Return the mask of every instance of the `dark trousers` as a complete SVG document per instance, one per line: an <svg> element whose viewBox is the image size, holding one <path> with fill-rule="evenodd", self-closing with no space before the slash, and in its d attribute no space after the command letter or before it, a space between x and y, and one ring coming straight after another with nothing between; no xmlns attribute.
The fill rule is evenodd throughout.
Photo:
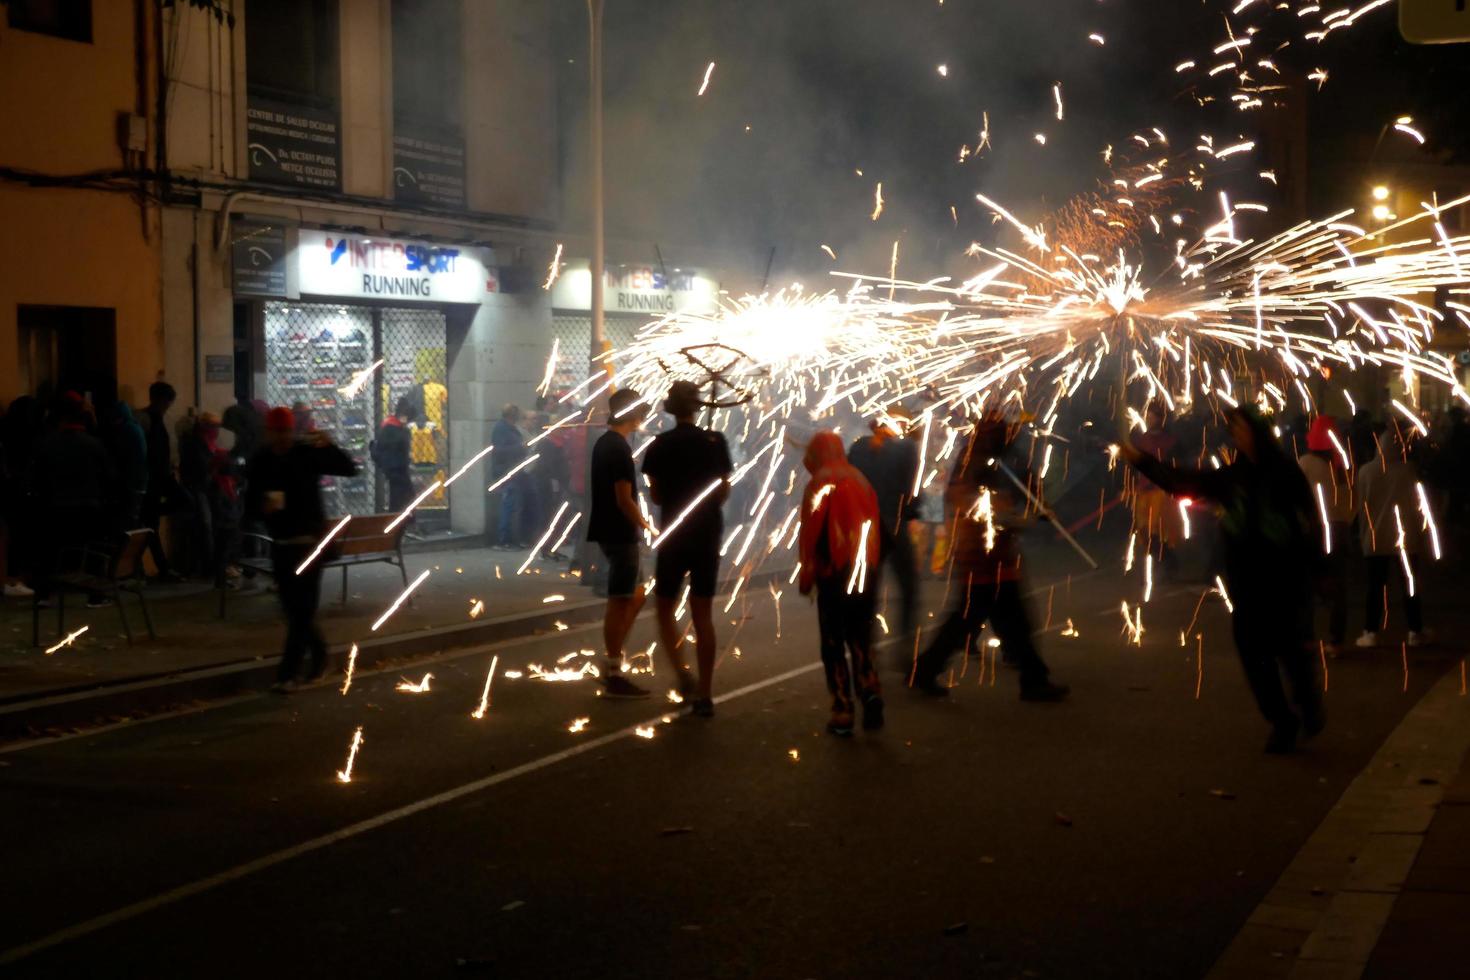
<svg viewBox="0 0 1470 980"><path fill-rule="evenodd" d="M1303 717L1311 717L1321 711L1322 694L1316 668L1317 660L1310 650L1309 607L1305 595L1299 605L1279 597L1257 598L1237 595L1232 620L1234 640L1251 691L1263 716L1274 725L1292 724L1296 717L1288 703L1282 680L1283 672L1291 688L1291 700Z"/></svg>
<svg viewBox="0 0 1470 980"><path fill-rule="evenodd" d="M501 495L497 524L497 535L496 542L501 545L516 545L522 542L523 538L522 526L526 507L526 489L522 481L522 474L518 474L498 490Z"/></svg>
<svg viewBox="0 0 1470 980"><path fill-rule="evenodd" d="M391 472L385 473L388 495L388 510L395 513L401 513L414 499L414 488L411 475L406 472Z"/></svg>
<svg viewBox="0 0 1470 980"><path fill-rule="evenodd" d="M1049 671L1034 645L1029 619L1017 580L999 582L977 583L970 586L957 607L952 611L929 647L918 659L916 677L933 678L945 669L950 657L989 620L1007 661L1020 669L1022 688L1047 682Z"/></svg>
<svg viewBox="0 0 1470 980"><path fill-rule="evenodd" d="M859 697L866 702L881 695L881 686L872 655L872 633L875 610L874 590L846 594L847 576L819 581L817 585L817 605L822 660L828 688L833 698L833 711L849 712L853 711L853 686L855 682Z"/></svg>
<svg viewBox="0 0 1470 980"><path fill-rule="evenodd" d="M327 649L325 641L315 622L320 596L321 571L319 563L314 562L299 575L295 572L312 549L311 544L275 544L272 550L273 573L278 589L278 594L287 622L287 631L282 658L278 672L278 681L296 680L301 670L303 655L309 654L311 659L310 674L317 675L325 669Z"/></svg>
<svg viewBox="0 0 1470 980"><path fill-rule="evenodd" d="M161 531L162 508L159 494L150 490L141 508L141 519L143 524L154 532L149 538L148 551L159 574L167 574L171 567L164 546Z"/></svg>
<svg viewBox="0 0 1470 980"><path fill-rule="evenodd" d="M918 596L918 573L912 539L908 531L907 522L902 522L896 530L884 534L880 541L883 561L897 583L900 599L900 619L901 629L904 634L912 634L916 626L916 615Z"/></svg>
<svg viewBox="0 0 1470 980"><path fill-rule="evenodd" d="M1331 527L1333 551L1324 558L1324 574L1319 586L1319 598L1328 608L1329 617L1328 636L1332 645L1341 645L1346 639L1348 596L1347 586L1349 555L1347 550L1349 543L1349 526L1335 522Z"/></svg>
<svg viewBox="0 0 1470 980"><path fill-rule="evenodd" d="M1400 555L1395 554L1384 556L1366 556L1366 576L1365 629L1374 633L1385 628L1387 621L1386 590L1391 568L1396 575L1403 593L1403 601L1407 630L1417 633L1423 629L1422 606L1419 591L1422 585L1419 562L1415 556L1409 556L1410 567L1415 579L1415 595L1410 595Z"/></svg>

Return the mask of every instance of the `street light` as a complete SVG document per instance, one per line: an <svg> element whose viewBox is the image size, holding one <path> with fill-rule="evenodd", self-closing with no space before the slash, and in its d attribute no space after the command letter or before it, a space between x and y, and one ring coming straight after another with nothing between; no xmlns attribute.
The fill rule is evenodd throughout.
<svg viewBox="0 0 1470 980"><path fill-rule="evenodd" d="M1372 196L1375 201L1383 202L1388 200L1390 193L1389 188L1383 185L1377 185L1372 190Z"/></svg>

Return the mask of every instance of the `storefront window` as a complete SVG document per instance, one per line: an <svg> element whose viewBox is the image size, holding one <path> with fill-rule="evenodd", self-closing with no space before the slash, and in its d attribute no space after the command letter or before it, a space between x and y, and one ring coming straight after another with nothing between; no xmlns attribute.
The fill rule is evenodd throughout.
<svg viewBox="0 0 1470 980"><path fill-rule="evenodd" d="M401 403L407 401L407 416L399 420L410 429L414 495L446 476L448 464L448 422L445 315L437 309L404 309L331 304L267 302L264 307L267 402L294 408L300 429L315 428L328 433L359 464L359 477L324 481L325 500L329 513L362 515L388 510L387 489L373 462L371 447L380 429ZM442 491L428 498L415 513L418 526L435 528L448 523L448 498ZM353 382L380 360L382 364L353 390Z"/></svg>

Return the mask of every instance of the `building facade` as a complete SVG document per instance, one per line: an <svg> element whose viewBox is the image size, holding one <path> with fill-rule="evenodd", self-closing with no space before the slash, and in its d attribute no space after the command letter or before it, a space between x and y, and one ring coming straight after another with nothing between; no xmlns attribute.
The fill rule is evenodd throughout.
<svg viewBox="0 0 1470 980"><path fill-rule="evenodd" d="M155 72L156 0L116 0L110 3L8 0L0 8L0 158L0 399L66 387L103 399L115 379L123 396L140 397L162 364L165 345L161 309L161 220L155 187L146 174L155 165L157 149L151 122L157 94Z"/></svg>

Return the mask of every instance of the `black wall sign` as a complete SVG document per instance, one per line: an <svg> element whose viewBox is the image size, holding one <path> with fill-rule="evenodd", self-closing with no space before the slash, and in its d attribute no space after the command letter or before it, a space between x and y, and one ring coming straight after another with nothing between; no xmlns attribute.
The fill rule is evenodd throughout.
<svg viewBox="0 0 1470 980"><path fill-rule="evenodd" d="M338 119L334 111L283 103L252 94L247 99L247 126L249 170L251 179L322 189L340 189L341 153Z"/></svg>
<svg viewBox="0 0 1470 980"><path fill-rule="evenodd" d="M283 297L287 296L287 281L286 262L288 248L284 226L257 224L237 221L232 226L232 256L233 290L236 295Z"/></svg>
<svg viewBox="0 0 1470 980"><path fill-rule="evenodd" d="M459 208L465 205L465 170L463 140L458 136L419 127L411 123L395 122L393 145L394 157L393 183L395 200Z"/></svg>

